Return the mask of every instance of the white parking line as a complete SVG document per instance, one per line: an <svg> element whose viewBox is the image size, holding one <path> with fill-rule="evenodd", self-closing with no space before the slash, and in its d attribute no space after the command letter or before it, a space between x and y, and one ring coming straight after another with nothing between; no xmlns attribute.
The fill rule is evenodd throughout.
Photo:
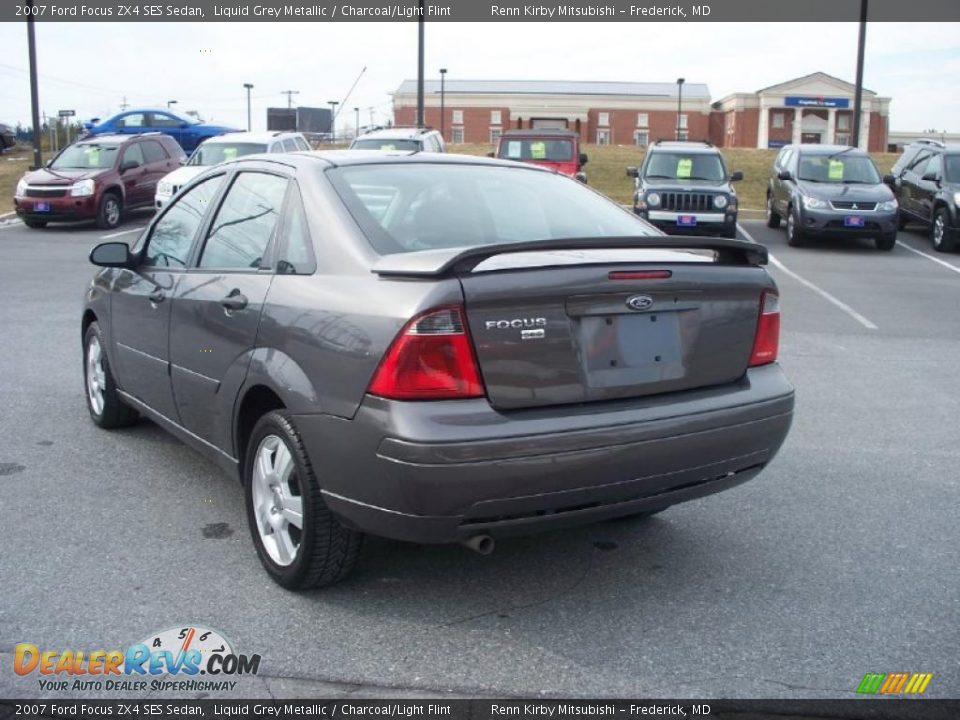
<svg viewBox="0 0 960 720"><path fill-rule="evenodd" d="M108 239L121 236L142 230L146 226L141 226L139 227L130 229L114 233L101 236L99 239Z"/></svg>
<svg viewBox="0 0 960 720"><path fill-rule="evenodd" d="M914 253L930 260L956 273L960 274L960 268L952 264L934 256L916 249L909 245L897 239L896 244Z"/></svg>
<svg viewBox="0 0 960 720"><path fill-rule="evenodd" d="M11 221L9 222L0 223L0 229L3 229L15 227L23 227L22 221Z"/></svg>
<svg viewBox="0 0 960 720"><path fill-rule="evenodd" d="M825 290L788 268L770 252L769 257L769 262L785 274L811 290L847 314L866 328L872 330L877 330L878 326L861 314ZM738 224L738 229L750 242L757 243L755 239L744 229L742 225Z"/></svg>

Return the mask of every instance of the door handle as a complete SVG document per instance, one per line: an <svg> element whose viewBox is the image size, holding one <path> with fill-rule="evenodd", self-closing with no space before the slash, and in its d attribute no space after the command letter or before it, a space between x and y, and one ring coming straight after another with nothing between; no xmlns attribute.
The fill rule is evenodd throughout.
<svg viewBox="0 0 960 720"><path fill-rule="evenodd" d="M243 310L248 304L248 298L239 291L239 289L234 289L225 298L221 299L220 303L226 310L230 311Z"/></svg>
<svg viewBox="0 0 960 720"><path fill-rule="evenodd" d="M161 288L157 288L148 295L149 299L151 303L158 304L162 302L165 298L165 294Z"/></svg>

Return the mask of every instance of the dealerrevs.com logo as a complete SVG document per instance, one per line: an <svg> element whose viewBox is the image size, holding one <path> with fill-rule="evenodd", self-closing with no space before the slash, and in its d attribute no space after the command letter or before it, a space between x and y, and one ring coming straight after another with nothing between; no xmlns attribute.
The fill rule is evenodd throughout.
<svg viewBox="0 0 960 720"><path fill-rule="evenodd" d="M155 633L123 650L73 650L41 649L37 644L23 643L15 645L14 672L20 676L36 675L42 691L174 691L178 692L232 690L238 683L230 677L257 674L261 658L259 654L247 655L235 653L230 642L219 632L197 626L184 626Z"/></svg>

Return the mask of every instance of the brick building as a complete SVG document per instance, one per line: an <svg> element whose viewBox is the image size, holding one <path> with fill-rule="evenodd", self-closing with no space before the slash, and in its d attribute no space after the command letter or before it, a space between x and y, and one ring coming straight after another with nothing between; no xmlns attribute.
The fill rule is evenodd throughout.
<svg viewBox="0 0 960 720"><path fill-rule="evenodd" d="M447 80L443 93L443 120L441 124L441 82L425 81L425 125L444 129L446 142L493 144L504 129L556 126L577 131L585 143L644 146L659 139L676 139L678 118L678 84L672 83L565 81L511 81ZM708 140L721 147L778 147L791 142L849 143L852 130L854 85L823 73L815 73L751 93L735 93L713 103L705 83L684 83L680 111L680 137L695 140ZM860 145L872 151L886 150L890 99L864 89ZM407 79L393 95L395 123L403 125L416 124L416 81Z"/></svg>
<svg viewBox="0 0 960 720"><path fill-rule="evenodd" d="M425 124L438 129L443 125L446 142L493 143L503 130L536 127L558 127L578 131L586 143L644 145L659 139L675 139L677 130L678 87L676 83L447 80L443 92L444 120L441 124L441 82L431 80L425 82ZM693 139L708 139L711 111L709 90L705 84L689 83L683 85L680 120L681 134ZM417 89L415 80L405 80L394 94L394 117L398 125L416 124Z"/></svg>

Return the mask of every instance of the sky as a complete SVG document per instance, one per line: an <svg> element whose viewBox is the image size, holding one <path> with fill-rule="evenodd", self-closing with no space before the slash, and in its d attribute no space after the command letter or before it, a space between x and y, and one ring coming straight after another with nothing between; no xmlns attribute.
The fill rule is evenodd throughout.
<svg viewBox="0 0 960 720"><path fill-rule="evenodd" d="M417 72L417 23L58 23L36 23L41 109L52 116L60 109L74 109L80 119L111 116L125 99L132 106L162 106L175 99L177 111L196 110L209 122L246 127L246 83L252 83L253 130L266 129L266 107L286 107L285 90L298 90L294 105L327 107L332 99L344 104L338 119L338 134L355 123L354 107L362 108L361 124L384 123L391 117L390 93ZM426 77L439 79L438 68L447 67L447 79L523 79L673 82L679 77L708 84L713 101L733 92L750 92L819 70L853 83L856 66L856 23L607 23L465 23L439 22L426 24ZM960 23L874 23L868 25L864 86L891 99L891 131L960 131ZM26 28L22 23L0 23L0 122L30 124L30 104Z"/></svg>

